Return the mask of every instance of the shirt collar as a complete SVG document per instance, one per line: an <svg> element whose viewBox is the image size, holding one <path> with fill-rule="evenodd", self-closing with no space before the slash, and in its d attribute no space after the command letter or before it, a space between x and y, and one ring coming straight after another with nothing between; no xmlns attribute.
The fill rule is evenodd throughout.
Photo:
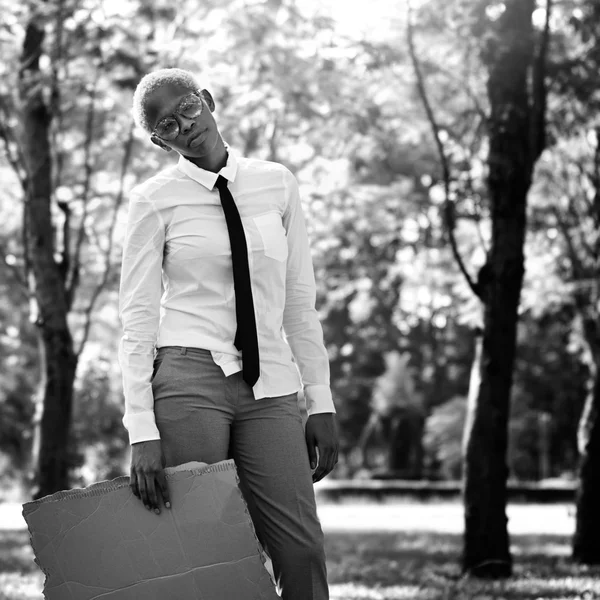
<svg viewBox="0 0 600 600"><path fill-rule="evenodd" d="M201 184L209 190L213 189L219 175L221 175L230 182L234 181L237 173L238 163L236 155L227 144L225 144L228 154L227 164L217 173L212 172L199 167L181 155L178 162L178 169L191 178Z"/></svg>

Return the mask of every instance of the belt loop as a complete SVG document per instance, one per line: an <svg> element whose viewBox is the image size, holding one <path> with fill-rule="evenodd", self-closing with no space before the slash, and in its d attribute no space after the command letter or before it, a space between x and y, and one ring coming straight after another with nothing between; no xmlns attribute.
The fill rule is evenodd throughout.
<svg viewBox="0 0 600 600"><path fill-rule="evenodd" d="M186 355L187 353L187 347L180 347L180 354L182 355Z"/></svg>

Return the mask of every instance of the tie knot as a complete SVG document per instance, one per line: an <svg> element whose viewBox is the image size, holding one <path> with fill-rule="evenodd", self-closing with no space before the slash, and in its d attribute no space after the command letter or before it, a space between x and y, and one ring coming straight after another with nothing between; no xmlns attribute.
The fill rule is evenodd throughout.
<svg viewBox="0 0 600 600"><path fill-rule="evenodd" d="M222 188L227 188L228 183L227 179L222 176L223 175L218 175L215 185L219 190L224 189Z"/></svg>

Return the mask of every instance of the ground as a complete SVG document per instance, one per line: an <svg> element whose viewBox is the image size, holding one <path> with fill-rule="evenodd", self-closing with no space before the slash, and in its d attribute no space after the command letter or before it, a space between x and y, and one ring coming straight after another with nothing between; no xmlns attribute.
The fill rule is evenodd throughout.
<svg viewBox="0 0 600 600"><path fill-rule="evenodd" d="M488 582L461 578L459 566L461 543L462 513L460 504L434 502L430 503L397 502L388 504L351 504L319 505L319 513L326 535L329 579L332 600L600 600L600 567L588 568L572 564L569 559L573 517L572 508L566 505L511 505L508 510L515 575L506 581ZM42 600L43 576L34 562L27 531L20 515L20 504L0 504L0 600Z"/></svg>

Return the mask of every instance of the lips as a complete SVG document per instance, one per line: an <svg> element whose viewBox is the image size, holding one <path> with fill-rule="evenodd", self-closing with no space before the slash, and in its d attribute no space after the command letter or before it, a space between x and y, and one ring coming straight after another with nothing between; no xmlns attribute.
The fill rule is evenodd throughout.
<svg viewBox="0 0 600 600"><path fill-rule="evenodd" d="M192 137L188 142L188 147L194 147L200 144L204 140L205 134L207 130L206 129L201 131Z"/></svg>

